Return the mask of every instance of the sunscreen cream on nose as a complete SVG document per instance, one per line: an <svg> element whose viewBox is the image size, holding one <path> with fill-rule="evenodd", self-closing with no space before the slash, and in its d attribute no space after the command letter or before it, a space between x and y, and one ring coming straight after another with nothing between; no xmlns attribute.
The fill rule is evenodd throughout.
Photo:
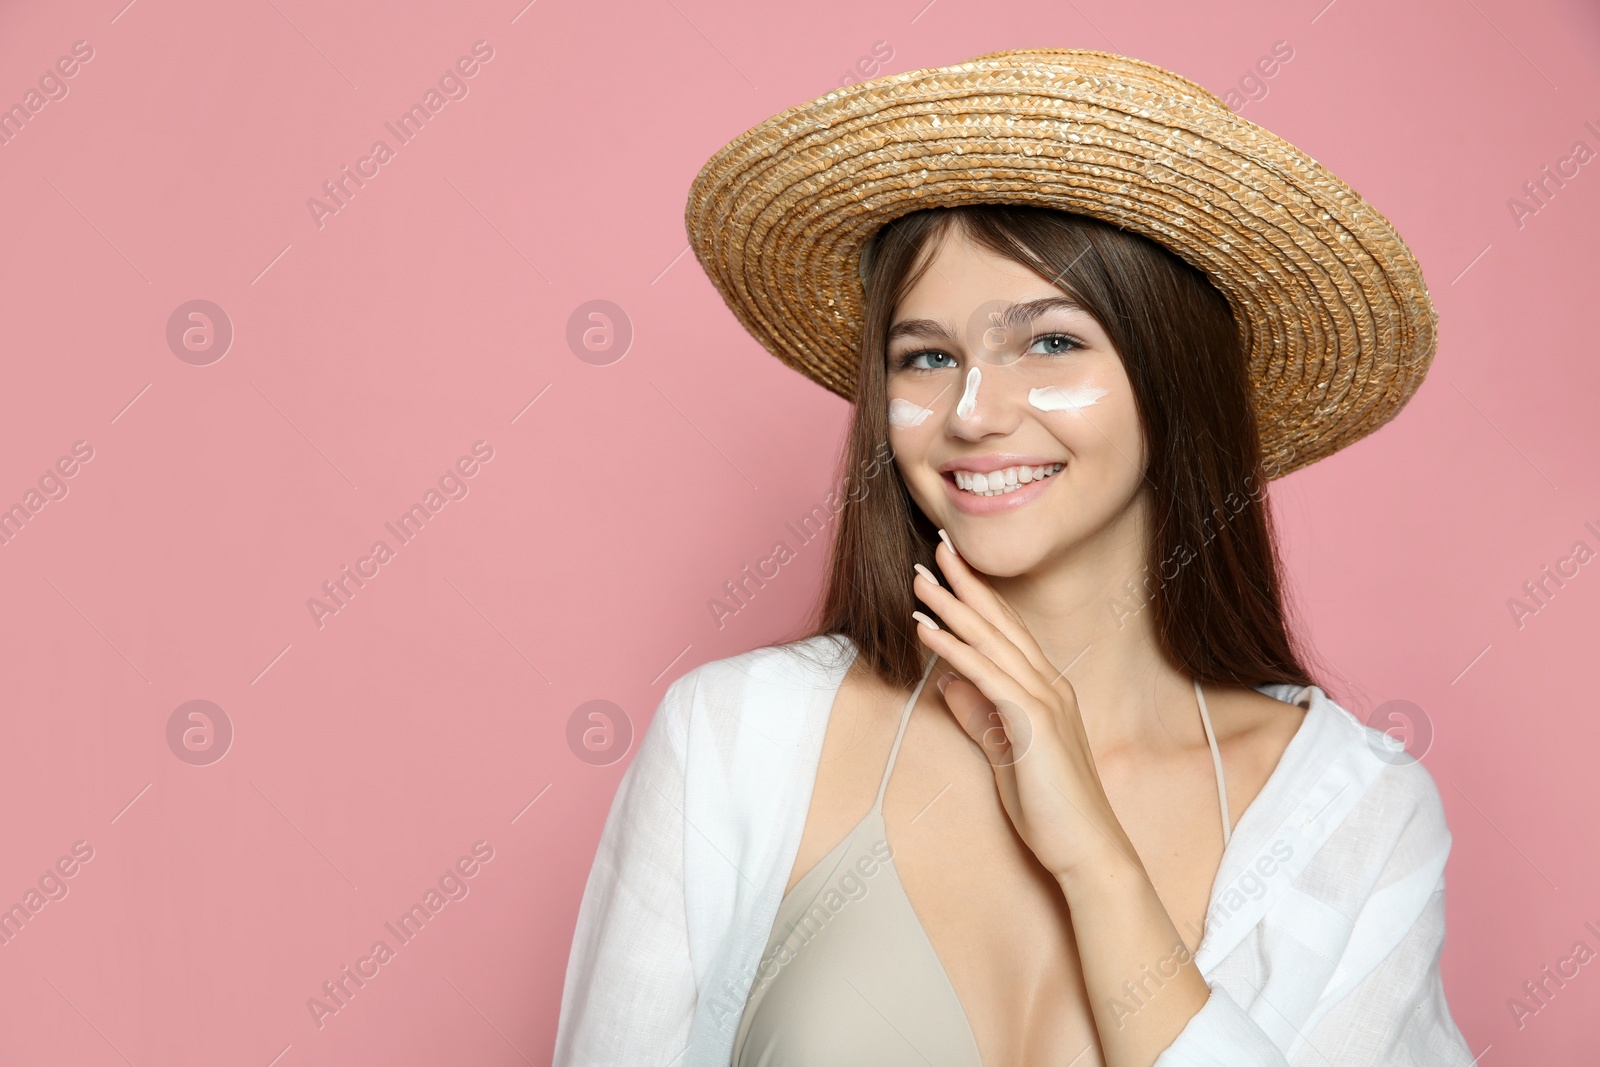
<svg viewBox="0 0 1600 1067"><path fill-rule="evenodd" d="M969 371L966 379L965 390L956 408L956 415L963 420L971 418L976 406L977 393L981 380L980 368L972 367Z"/></svg>
<svg viewBox="0 0 1600 1067"><path fill-rule="evenodd" d="M1055 386L1030 389L1028 396L1029 404L1042 411L1064 411L1077 410L1095 405L1101 398L1107 395L1105 390L1092 387L1064 388Z"/></svg>
<svg viewBox="0 0 1600 1067"><path fill-rule="evenodd" d="M895 398L890 401L888 416L892 426L903 428L909 428L921 425L932 413L932 408L924 407L900 398Z"/></svg>

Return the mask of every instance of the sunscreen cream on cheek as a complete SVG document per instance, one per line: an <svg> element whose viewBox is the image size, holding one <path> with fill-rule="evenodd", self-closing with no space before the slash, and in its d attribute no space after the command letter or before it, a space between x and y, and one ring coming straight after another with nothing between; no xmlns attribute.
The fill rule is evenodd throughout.
<svg viewBox="0 0 1600 1067"><path fill-rule="evenodd" d="M924 407L900 398L895 398L890 401L888 416L891 425L900 428L911 428L921 425L932 413L932 408Z"/></svg>
<svg viewBox="0 0 1600 1067"><path fill-rule="evenodd" d="M1029 403L1038 410L1050 412L1079 410L1097 404L1100 399L1108 394L1106 390L1088 386L1069 388L1054 386L1030 389L1028 396Z"/></svg>

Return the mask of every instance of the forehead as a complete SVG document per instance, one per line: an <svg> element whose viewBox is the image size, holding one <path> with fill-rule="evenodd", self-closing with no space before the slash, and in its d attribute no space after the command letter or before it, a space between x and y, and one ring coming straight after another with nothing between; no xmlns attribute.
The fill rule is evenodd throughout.
<svg viewBox="0 0 1600 1067"><path fill-rule="evenodd" d="M1082 314L1094 318L1066 289L1056 286L1027 265L997 253L971 239L954 225L930 242L923 254L928 266L891 314L886 340L889 344L901 338L944 340L963 338L1001 324L1023 328L1034 319L1051 313Z"/></svg>
<svg viewBox="0 0 1600 1067"><path fill-rule="evenodd" d="M891 322L903 319L969 313L981 304L997 301L1021 301L1069 295L1028 266L988 249L971 238L958 223L953 223L942 233L931 239L920 257L928 265L896 307Z"/></svg>

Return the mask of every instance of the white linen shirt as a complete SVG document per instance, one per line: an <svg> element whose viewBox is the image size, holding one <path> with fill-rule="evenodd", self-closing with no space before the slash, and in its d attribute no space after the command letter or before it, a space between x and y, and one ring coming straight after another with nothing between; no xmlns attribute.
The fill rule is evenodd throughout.
<svg viewBox="0 0 1600 1067"><path fill-rule="evenodd" d="M799 848L832 702L857 649L842 635L761 648L696 667L669 685L611 804L577 917L558 1021L553 1067L728 1067L743 1009ZM1308 711L1263 789L1242 815L1223 853L1195 961L1210 990L1209 999L1155 1062L1155 1067L1400 1067L1404 1065L1471 1067L1473 1059L1448 1010L1438 967L1445 930L1443 871L1452 841L1431 775L1393 739L1361 722L1314 686L1262 685L1257 690Z"/></svg>

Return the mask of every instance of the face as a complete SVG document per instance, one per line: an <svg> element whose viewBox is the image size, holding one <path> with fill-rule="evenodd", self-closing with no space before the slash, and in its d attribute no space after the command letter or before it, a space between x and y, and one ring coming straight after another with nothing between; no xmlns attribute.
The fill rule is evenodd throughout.
<svg viewBox="0 0 1600 1067"><path fill-rule="evenodd" d="M941 236L931 264L892 315L886 352L891 443L901 475L923 513L951 536L964 558L985 574L1011 577L1099 546L1126 555L1142 546L1144 442L1134 399L1121 359L1099 324L1061 289L1025 266L975 245L957 225Z"/></svg>

